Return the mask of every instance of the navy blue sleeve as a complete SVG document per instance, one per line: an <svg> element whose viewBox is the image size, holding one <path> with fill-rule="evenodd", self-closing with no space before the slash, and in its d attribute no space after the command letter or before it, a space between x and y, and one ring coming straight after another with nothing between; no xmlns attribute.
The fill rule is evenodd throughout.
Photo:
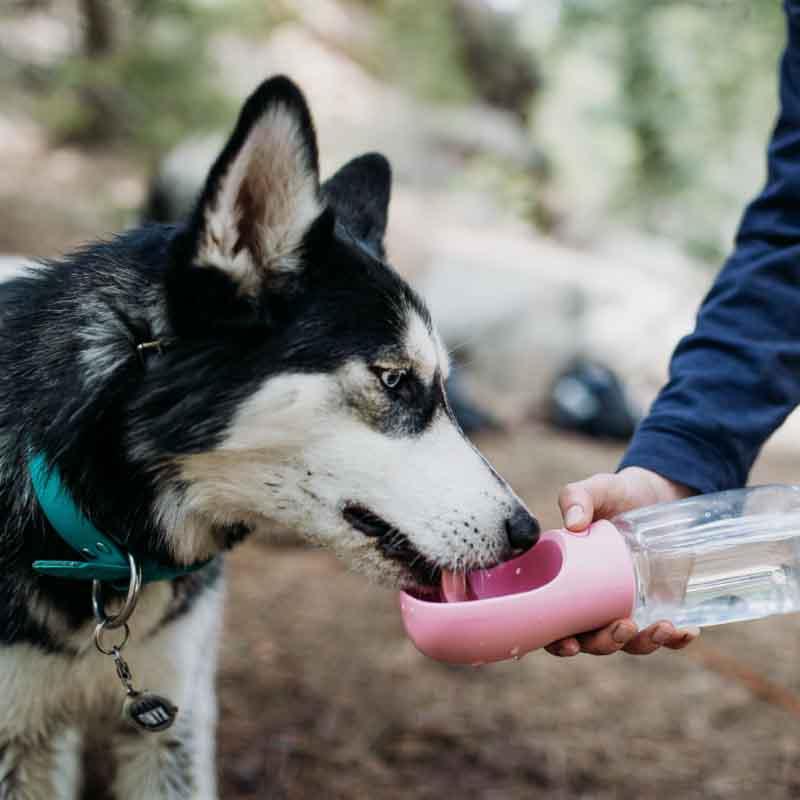
<svg viewBox="0 0 800 800"><path fill-rule="evenodd" d="M670 364L670 378L637 431L620 466L642 466L704 493L742 486L762 445L800 402L800 0L786 0L790 38L780 68L780 114L768 149L768 175L765 189L746 209L737 234L734 251L721 271L699 311L694 332L679 342Z"/></svg>

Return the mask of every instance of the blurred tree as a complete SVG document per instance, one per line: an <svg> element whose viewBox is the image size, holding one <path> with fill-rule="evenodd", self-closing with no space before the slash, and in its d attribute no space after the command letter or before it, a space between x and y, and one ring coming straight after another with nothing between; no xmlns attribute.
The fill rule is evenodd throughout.
<svg viewBox="0 0 800 800"><path fill-rule="evenodd" d="M586 110L584 135L573 137L593 153L597 173L592 180L609 184L608 202L626 217L649 230L682 240L696 255L716 262L725 250L731 228L747 196L755 190L763 165L763 149L775 102L775 66L782 44L783 14L778 0L751 0L747 4L715 0L562 0L562 14L547 77L553 92L576 91L579 87L559 85L561 65L580 53L583 65L595 62L599 87L611 83L615 90L594 96L588 91L578 102ZM619 152L619 141L627 139L627 154ZM563 163L564 153L558 153L554 161ZM624 136L613 135L615 126Z"/></svg>
<svg viewBox="0 0 800 800"><path fill-rule="evenodd" d="M534 96L540 87L541 79L535 54L532 48L524 46L517 35L514 16L499 13L485 0L451 0L452 15L456 34L460 42L459 52L463 67L477 94L490 105L512 112L523 121L527 120Z"/></svg>
<svg viewBox="0 0 800 800"><path fill-rule="evenodd" d="M453 17L451 0L444 2L428 2L424 0L356 0L358 4L377 14L380 37L371 56L367 56L368 66L383 77L406 86L423 97L437 102L463 102L474 98L475 91L465 67L461 42Z"/></svg>
<svg viewBox="0 0 800 800"><path fill-rule="evenodd" d="M514 17L497 12L487 0L449 0L433 3L422 0L352 0L377 15L382 36L369 64L380 74L404 84L431 100L450 102L468 101L477 97L491 105L513 112L523 120L527 118L532 98L541 83L534 52L520 41L514 28Z"/></svg>
<svg viewBox="0 0 800 800"><path fill-rule="evenodd" d="M222 5L193 0L72 0L79 16L80 44L44 71L37 72L35 110L56 140L92 144L122 141L153 155L176 142L189 131L215 128L229 120L234 106L218 85L208 46L214 33L240 25L261 32L268 29L272 16L258 0L233 0ZM65 1L52 9L70 20ZM17 14L30 13L29 0L15 8Z"/></svg>
<svg viewBox="0 0 800 800"><path fill-rule="evenodd" d="M82 13L85 20L86 42L86 52L87 56L96 58L106 56L111 52L113 43L113 7L104 0L81 0Z"/></svg>
<svg viewBox="0 0 800 800"><path fill-rule="evenodd" d="M680 97L676 94L669 72L658 62L658 51L653 40L653 15L647 5L635 0L618 0L617 9L621 36L619 61L621 96L621 113L633 137L635 152L633 171L634 191L642 197L673 191L681 172L680 161L671 147L673 129L681 120Z"/></svg>

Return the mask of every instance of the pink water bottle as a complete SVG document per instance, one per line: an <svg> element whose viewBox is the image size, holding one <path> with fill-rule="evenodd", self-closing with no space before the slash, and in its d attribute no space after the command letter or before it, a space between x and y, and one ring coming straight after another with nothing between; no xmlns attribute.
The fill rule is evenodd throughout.
<svg viewBox="0 0 800 800"><path fill-rule="evenodd" d="M561 638L601 627L613 620L632 616L641 627L666 618L678 626L707 626L800 611L800 486L765 486L706 495L632 511L593 525L580 535L557 530L544 533L535 547L518 558L492 568L459 575L444 571L440 593L423 597L401 592L401 609L406 631L422 653L446 662L476 664L518 657Z"/></svg>

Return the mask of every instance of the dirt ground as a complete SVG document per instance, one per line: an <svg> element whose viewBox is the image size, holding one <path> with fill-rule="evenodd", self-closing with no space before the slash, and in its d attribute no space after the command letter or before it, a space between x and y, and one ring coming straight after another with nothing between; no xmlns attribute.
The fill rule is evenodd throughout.
<svg viewBox="0 0 800 800"><path fill-rule="evenodd" d="M684 652L631 657L556 659L539 652L521 661L476 669L447 667L421 657L403 635L395 595L349 573L326 552L248 542L229 558L227 614L219 686L221 705L218 758L222 797L231 800L322 798L336 800L457 797L461 800L514 800L518 798L621 800L628 798L775 799L800 796L800 617L784 618L708 631L698 644ZM143 194L142 184L119 158L106 162L74 152L52 156L23 141L34 152L0 155L0 251L48 255L103 231L110 220L101 203L136 207ZM547 527L557 524L555 497L562 482L615 466L620 450L585 439L562 436L533 424L482 440L481 445ZM799 481L800 465L768 452L754 475L755 481Z"/></svg>
<svg viewBox="0 0 800 800"><path fill-rule="evenodd" d="M659 653L646 658L629 657L556 659L542 652L521 661L476 669L449 667L425 659L404 639L394 594L367 584L322 551L272 548L251 542L230 558L227 623L220 681L221 709L219 764L224 798L433 798L512 800L516 798L782 798L800 795L800 676L797 671L800 619L782 618L707 631L699 643L683 653ZM531 425L480 443L546 525L556 524L555 496L562 481L615 465L619 450ZM790 464L766 458L755 473L758 480L797 480Z"/></svg>

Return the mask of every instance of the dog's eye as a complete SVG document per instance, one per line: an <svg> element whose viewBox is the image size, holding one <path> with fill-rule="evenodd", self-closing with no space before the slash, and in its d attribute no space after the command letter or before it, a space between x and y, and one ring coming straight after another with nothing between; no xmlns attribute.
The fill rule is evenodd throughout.
<svg viewBox="0 0 800 800"><path fill-rule="evenodd" d="M380 371L379 376L382 383L388 390L396 390L402 383L406 376L406 372L403 370L385 369Z"/></svg>

